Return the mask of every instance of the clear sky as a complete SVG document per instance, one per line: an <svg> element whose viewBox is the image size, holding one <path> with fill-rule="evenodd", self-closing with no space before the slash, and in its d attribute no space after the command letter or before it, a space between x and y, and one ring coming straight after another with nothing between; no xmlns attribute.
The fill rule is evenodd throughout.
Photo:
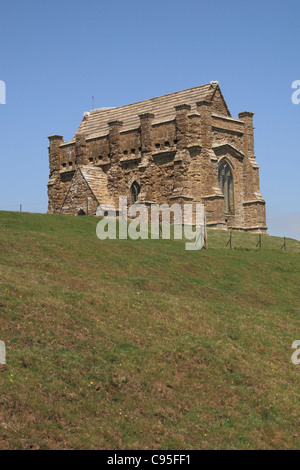
<svg viewBox="0 0 300 470"><path fill-rule="evenodd" d="M267 224L271 235L287 236L300 239L300 187L299 182L300 106L292 103L292 82L300 79L300 0L205 0L58 0L0 0L0 79L6 83L6 104L0 106L0 210L18 210L21 203L24 211L43 212L47 211L48 151L48 134L63 134L66 142L71 139L80 123L84 112L92 109L92 96L95 96L95 107L118 106L197 86L217 79L233 117L246 110L255 112L255 151L260 170L261 192L267 203Z"/></svg>

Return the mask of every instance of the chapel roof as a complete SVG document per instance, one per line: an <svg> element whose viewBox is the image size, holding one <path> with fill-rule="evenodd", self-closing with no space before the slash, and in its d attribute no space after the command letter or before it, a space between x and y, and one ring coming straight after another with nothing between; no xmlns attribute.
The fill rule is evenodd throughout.
<svg viewBox="0 0 300 470"><path fill-rule="evenodd" d="M140 122L139 115L145 113L153 113L155 116L153 122L154 125L160 123L169 121L175 119L175 106L183 104L187 104L191 106L191 113L197 113L196 102L205 100L212 101L217 90L218 90L224 103L225 107L228 112L227 115L231 116L218 84L218 82L210 82L210 83L146 100L118 107L110 108L102 108L96 109L84 114L84 117L73 139L74 142L76 134L82 134L88 139L104 136L108 134L109 130L108 122L115 121L123 121L121 132L135 129L140 126Z"/></svg>

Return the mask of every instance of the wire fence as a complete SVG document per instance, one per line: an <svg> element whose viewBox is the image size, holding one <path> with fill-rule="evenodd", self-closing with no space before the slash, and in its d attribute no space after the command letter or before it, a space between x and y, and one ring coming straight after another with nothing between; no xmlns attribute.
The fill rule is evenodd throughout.
<svg viewBox="0 0 300 470"><path fill-rule="evenodd" d="M262 234L260 233L259 233L257 238L255 241L255 246L253 242L253 246L251 246L250 244L249 249L254 248L258 249L256 248L262 249L263 244L262 240L263 240ZM230 249L235 248L233 240L234 239L233 236L232 231L230 231L229 239L225 245L225 247ZM276 237L278 238L282 238L283 242L283 243L280 248L280 250L287 252L287 241L286 237ZM237 246L237 248L240 248L240 246Z"/></svg>
<svg viewBox="0 0 300 470"><path fill-rule="evenodd" d="M47 203L35 202L29 203L16 203L7 205L5 204L2 208L0 204L0 211L22 212L39 213L46 214L48 208ZM263 245L263 238L261 233L258 233L257 238L253 241L253 245L251 244L247 245L249 249L262 249ZM225 247L231 250L236 248L240 249L241 247L239 243L235 244L234 236L232 231L229 232L229 238L226 243ZM288 247L287 246L287 237L276 237L282 240L282 244L279 249L286 252ZM204 248L208 248L208 238L207 231L205 228L204 239ZM159 224L159 234L162 235L162 226L163 225ZM210 214L206 214L207 216L212 215Z"/></svg>
<svg viewBox="0 0 300 470"><path fill-rule="evenodd" d="M0 204L0 211L22 212L29 212L46 213L47 211L47 203L35 202L33 203L22 203L6 204L2 206Z"/></svg>

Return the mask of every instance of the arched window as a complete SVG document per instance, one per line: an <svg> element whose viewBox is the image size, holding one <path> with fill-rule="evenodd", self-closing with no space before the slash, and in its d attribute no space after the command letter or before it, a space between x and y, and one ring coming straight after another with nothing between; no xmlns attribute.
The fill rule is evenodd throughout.
<svg viewBox="0 0 300 470"><path fill-rule="evenodd" d="M131 186L130 191L131 204L132 204L136 203L138 196L140 192L140 188L139 184L135 181Z"/></svg>
<svg viewBox="0 0 300 470"><path fill-rule="evenodd" d="M232 173L229 164L223 160L219 166L219 170L218 174L219 184L221 190L224 195L225 209L225 213L230 214L234 214L234 201L233 180Z"/></svg>

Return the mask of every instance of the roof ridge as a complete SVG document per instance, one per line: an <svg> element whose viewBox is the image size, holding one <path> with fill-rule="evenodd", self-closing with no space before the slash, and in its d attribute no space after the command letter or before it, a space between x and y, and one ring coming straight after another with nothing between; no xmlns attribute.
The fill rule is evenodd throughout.
<svg viewBox="0 0 300 470"><path fill-rule="evenodd" d="M95 114L102 111L106 111L112 109L116 110L125 107L142 103L148 101L155 100L161 98L166 97L180 93L183 93L188 91L192 91L209 86L210 87L214 86L216 87L218 85L213 85L210 83L207 84L199 85L195 87L189 88L183 90L179 90L175 92L164 94L150 98L143 100L130 103L120 106L109 107L99 108L89 111L91 114Z"/></svg>

